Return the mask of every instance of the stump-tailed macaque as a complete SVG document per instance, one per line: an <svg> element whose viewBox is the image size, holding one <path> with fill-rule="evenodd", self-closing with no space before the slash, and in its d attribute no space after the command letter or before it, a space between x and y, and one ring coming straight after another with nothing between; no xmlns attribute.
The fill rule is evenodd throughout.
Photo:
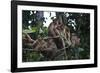
<svg viewBox="0 0 100 73"><path fill-rule="evenodd" d="M43 54L42 55L46 58L48 59L46 60L53 60L54 57L56 53L57 49L56 45L52 39L51 38L45 39L40 38L36 40L33 44L33 48L34 50L39 52Z"/></svg>
<svg viewBox="0 0 100 73"><path fill-rule="evenodd" d="M47 38L45 39L41 38L41 37L35 40L32 39L28 34L24 33L23 34L22 40L23 42L23 48L29 48L34 50L32 51L36 51L40 53L48 60L53 60L57 50L57 47L52 38Z"/></svg>
<svg viewBox="0 0 100 73"><path fill-rule="evenodd" d="M62 23L59 23L61 22L57 19L54 19L52 23L51 22L48 28L48 35L54 38L54 37L58 37L54 40L57 46L57 48L61 48L59 49L64 48L65 45L64 45L66 42L67 46L70 46L71 45L70 34L70 29Z"/></svg>
<svg viewBox="0 0 100 73"><path fill-rule="evenodd" d="M56 32L56 26L58 26L58 20L56 19L54 19L53 22L51 22L48 28L48 36L55 37L59 34Z"/></svg>
<svg viewBox="0 0 100 73"><path fill-rule="evenodd" d="M29 47L32 47L32 45L34 41L27 33L23 33L22 35L24 36L22 36L23 48Z"/></svg>
<svg viewBox="0 0 100 73"><path fill-rule="evenodd" d="M38 38L38 39L34 41L33 46L32 48L37 51L41 51L40 52L46 48L47 48L47 44L42 38Z"/></svg>

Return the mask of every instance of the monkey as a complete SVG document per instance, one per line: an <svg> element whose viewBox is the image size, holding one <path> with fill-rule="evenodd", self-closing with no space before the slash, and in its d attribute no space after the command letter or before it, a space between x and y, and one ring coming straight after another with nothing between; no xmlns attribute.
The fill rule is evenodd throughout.
<svg viewBox="0 0 100 73"><path fill-rule="evenodd" d="M36 38L36 42L35 40L33 44L33 49L38 50L36 51L41 51L45 49L43 48L47 48L47 44L41 37L37 39Z"/></svg>
<svg viewBox="0 0 100 73"><path fill-rule="evenodd" d="M22 33L22 42L23 48L31 47L29 48L31 48L34 41L29 35L30 34L24 33Z"/></svg>
<svg viewBox="0 0 100 73"><path fill-rule="evenodd" d="M53 60L54 58L55 53L56 54L57 49L56 45L53 40L52 38L42 39L44 38L39 37L38 39L34 40L31 38L29 34L25 33L24 32L22 38L23 44L23 48L29 48L33 49L33 51L40 53L48 60Z"/></svg>
<svg viewBox="0 0 100 73"><path fill-rule="evenodd" d="M58 20L56 19L54 19L53 22L51 22L48 28L48 36L54 37L58 35L58 34L55 30L55 28L58 24Z"/></svg>
<svg viewBox="0 0 100 73"><path fill-rule="evenodd" d="M56 44L54 43L53 39L49 38L46 39L40 38L36 40L33 44L33 49L38 52L42 54L47 60L53 60L57 50Z"/></svg>
<svg viewBox="0 0 100 73"><path fill-rule="evenodd" d="M64 46L63 40L67 42L66 43L70 46L71 45L70 34L70 29L62 23L57 19L54 19L53 22L51 22L48 28L48 36L55 37L56 37L54 40L59 50L60 47L60 49L65 47ZM63 38L63 39L62 40L62 38Z"/></svg>
<svg viewBox="0 0 100 73"><path fill-rule="evenodd" d="M70 29L66 26L64 24L60 23L56 28L56 30L60 36L64 41L64 42L70 46L71 44L71 38Z"/></svg>
<svg viewBox="0 0 100 73"><path fill-rule="evenodd" d="M63 45L61 40L58 35L59 35L57 31L56 32L56 28L58 25L58 19L54 19L53 22L51 22L48 28L48 36L52 37L56 39L54 39L55 44L56 44L58 49L64 48L63 47ZM56 37L57 38L55 38L55 37Z"/></svg>
<svg viewBox="0 0 100 73"><path fill-rule="evenodd" d="M49 60L53 60L55 56L57 51L57 47L52 38L47 38L49 39L46 39L47 44L45 45L47 45L47 49L44 50L46 53L47 58L49 58Z"/></svg>

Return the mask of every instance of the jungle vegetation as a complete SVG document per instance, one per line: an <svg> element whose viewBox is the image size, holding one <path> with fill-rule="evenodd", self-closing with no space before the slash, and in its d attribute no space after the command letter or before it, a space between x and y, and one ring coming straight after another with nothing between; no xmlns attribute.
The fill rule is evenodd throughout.
<svg viewBox="0 0 100 73"><path fill-rule="evenodd" d="M22 56L22 61L24 62L28 62L45 61L62 60L74 60L85 59L89 59L90 57L90 14L88 13L81 13L65 12L53 12L37 11L27 10L23 10L22 13L22 37L23 39L22 38L23 43ZM64 25L68 27L70 29L70 33L75 33L80 40L79 45L77 46L72 47L68 47L68 48L67 52L66 50L60 50L56 55L54 59L49 59L43 55L40 51L36 51L32 50L34 49L31 45L30 43L26 44L27 45L23 44L27 41L23 41L24 37L26 36L26 33L33 41L33 42L40 38L43 38L48 37L48 27L50 24L55 18L59 19L60 21L64 23ZM64 52L66 52L67 58L65 58L65 54L63 55Z"/></svg>

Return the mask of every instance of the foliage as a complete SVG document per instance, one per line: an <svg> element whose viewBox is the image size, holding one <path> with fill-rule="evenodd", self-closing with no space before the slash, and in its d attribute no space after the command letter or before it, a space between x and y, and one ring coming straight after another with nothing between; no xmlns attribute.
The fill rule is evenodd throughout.
<svg viewBox="0 0 100 73"><path fill-rule="evenodd" d="M25 52L24 50L23 57L23 62L27 62L38 61L42 58L42 55L40 53L34 52Z"/></svg>
<svg viewBox="0 0 100 73"><path fill-rule="evenodd" d="M70 61L72 59L89 59L90 57L90 14L86 13L73 13L69 12L71 13L67 12L55 12L56 14L56 19L57 17L60 21L61 22L63 23L70 28L72 34L73 32L77 34L80 39L81 39L80 46L76 46L76 47L70 49L69 51L69 55L70 59L69 57ZM22 12L23 16L22 15L22 20L23 26L22 24L23 31L24 33L28 33L31 37L31 38L35 40L39 37L44 37L48 36L48 27L43 26L43 24L44 26L43 21L44 23L46 18L43 17L43 11L27 11L23 10ZM45 60L41 54L37 52L32 52L24 51L23 49L23 61L26 62L40 61L41 59ZM59 56L61 57L57 57L58 59L62 59L64 57ZM51 19L55 19L52 17L51 15ZM55 60L57 60L56 58Z"/></svg>

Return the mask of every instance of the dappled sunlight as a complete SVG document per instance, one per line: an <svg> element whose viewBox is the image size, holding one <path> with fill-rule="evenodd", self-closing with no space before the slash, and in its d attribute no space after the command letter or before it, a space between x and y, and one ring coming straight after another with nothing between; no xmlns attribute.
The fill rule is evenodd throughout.
<svg viewBox="0 0 100 73"><path fill-rule="evenodd" d="M52 21L52 19L51 18L56 16L56 13L54 12L44 12L44 14L45 22L43 22L44 26L43 24L44 27L48 27L49 25Z"/></svg>

